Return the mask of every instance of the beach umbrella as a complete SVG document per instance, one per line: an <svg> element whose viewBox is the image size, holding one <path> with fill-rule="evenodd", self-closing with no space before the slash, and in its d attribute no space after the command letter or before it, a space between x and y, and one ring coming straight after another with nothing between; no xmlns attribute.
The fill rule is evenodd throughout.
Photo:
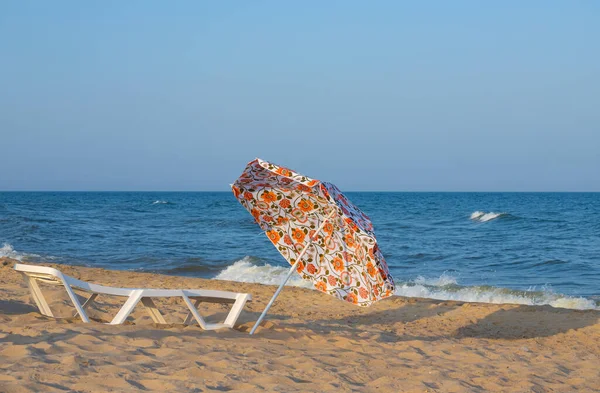
<svg viewBox="0 0 600 393"><path fill-rule="evenodd" d="M359 306L368 306L376 301L392 295L394 291L394 283L374 235L372 223L362 211L348 200L335 185L309 178L284 167L278 166L257 158L249 163L241 175L231 186L236 199L248 210L276 248L292 267L249 334L253 334L287 281L295 270L302 278L312 282L315 289Z"/></svg>

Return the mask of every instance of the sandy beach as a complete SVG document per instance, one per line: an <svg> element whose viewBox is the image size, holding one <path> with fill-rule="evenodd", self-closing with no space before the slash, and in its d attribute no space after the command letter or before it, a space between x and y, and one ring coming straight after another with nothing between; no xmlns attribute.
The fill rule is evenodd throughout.
<svg viewBox="0 0 600 393"><path fill-rule="evenodd" d="M291 287L284 290L272 309L265 324L251 337L247 333L274 291L273 286L58 265L51 265L76 278L116 286L170 288L207 288L251 293L255 299L246 306L235 329L206 332L195 326L183 326L185 310L177 299L158 303L171 325L155 325L140 306L125 325L113 326L100 323L108 320L120 304L117 298L100 298L88 313L96 322L85 324L76 318L52 319L39 314L20 275L11 269L16 260L4 258L0 268L0 392L104 392L155 391L202 392L221 391L351 392L600 392L600 312L516 305L499 305L394 297L379 302L369 308L359 308L312 290ZM54 313L68 317L72 312L63 289L45 286ZM224 306L212 305L204 310L207 315L220 316L225 312Z"/></svg>

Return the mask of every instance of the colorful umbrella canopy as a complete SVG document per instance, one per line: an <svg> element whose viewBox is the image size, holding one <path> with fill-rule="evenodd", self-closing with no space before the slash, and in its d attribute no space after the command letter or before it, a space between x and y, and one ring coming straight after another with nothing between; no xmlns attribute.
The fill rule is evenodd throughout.
<svg viewBox="0 0 600 393"><path fill-rule="evenodd" d="M251 214L283 257L290 263L303 278L313 282L315 289L360 306L368 306L376 301L392 295L394 291L394 283L384 258L377 244L372 225L368 217L345 197L335 185L306 177L291 170L256 158L249 163L242 174L231 187L235 197Z"/></svg>

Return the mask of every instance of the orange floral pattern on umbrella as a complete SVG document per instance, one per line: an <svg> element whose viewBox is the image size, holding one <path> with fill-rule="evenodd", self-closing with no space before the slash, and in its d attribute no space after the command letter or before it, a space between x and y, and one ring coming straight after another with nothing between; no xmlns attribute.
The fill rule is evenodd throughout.
<svg viewBox="0 0 600 393"><path fill-rule="evenodd" d="M289 169L256 158L249 163L242 174L232 186L233 195L251 214L283 257L293 266L304 247L310 247L296 268L301 277L313 282L315 289L360 306L367 306L394 293L394 282L384 258L377 244L370 219L357 207L348 200L335 185L306 177ZM331 213L332 215L319 231L323 222Z"/></svg>

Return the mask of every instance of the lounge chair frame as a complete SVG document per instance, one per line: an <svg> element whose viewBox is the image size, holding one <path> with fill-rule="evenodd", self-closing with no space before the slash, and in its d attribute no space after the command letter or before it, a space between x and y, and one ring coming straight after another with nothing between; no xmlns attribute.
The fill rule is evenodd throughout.
<svg viewBox="0 0 600 393"><path fill-rule="evenodd" d="M185 319L183 324L192 324L194 320L205 330L213 330L223 328L233 328L246 302L251 300L251 294L212 290L194 289L150 289L109 287L82 281L64 274L55 268L22 264L15 264L14 269L21 273L41 314L55 318L37 282L64 286L66 291L76 310L74 316L78 315L84 323L89 323L90 320L85 311L94 301L99 294L128 298L109 324L123 324L137 304L141 302L154 322L160 324L167 323L151 298L181 297L190 311ZM214 303L226 303L233 304L223 323L207 323L197 310L201 302ZM82 305L73 289L89 292L90 296Z"/></svg>

